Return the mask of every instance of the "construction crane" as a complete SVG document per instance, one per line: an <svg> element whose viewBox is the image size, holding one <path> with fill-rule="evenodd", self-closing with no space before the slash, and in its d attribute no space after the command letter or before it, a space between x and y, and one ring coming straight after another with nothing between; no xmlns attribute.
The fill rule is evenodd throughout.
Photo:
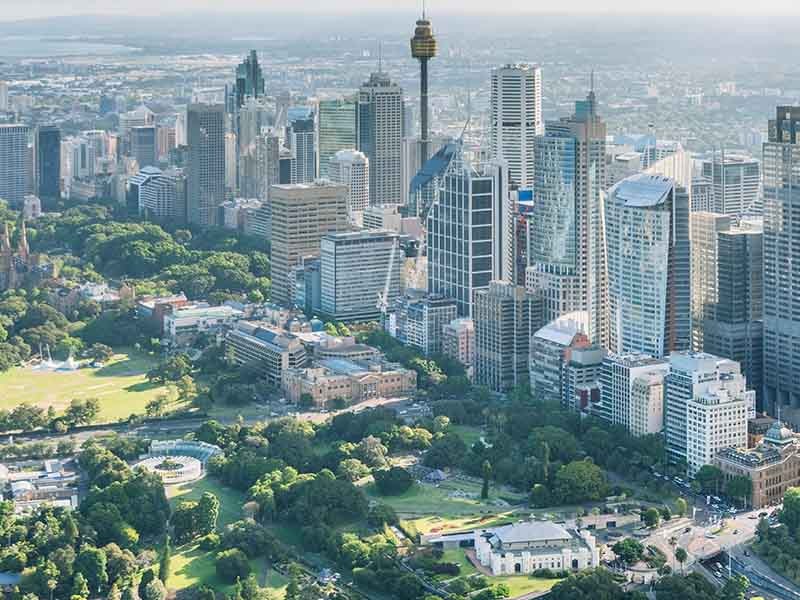
<svg viewBox="0 0 800 600"><path fill-rule="evenodd" d="M389 260L383 292L377 292L377 303L376 308L381 311L382 319L382 324L385 324L386 315L388 311L388 305L389 289L391 282L391 277L398 245L399 244L398 237L395 236L391 247Z"/></svg>

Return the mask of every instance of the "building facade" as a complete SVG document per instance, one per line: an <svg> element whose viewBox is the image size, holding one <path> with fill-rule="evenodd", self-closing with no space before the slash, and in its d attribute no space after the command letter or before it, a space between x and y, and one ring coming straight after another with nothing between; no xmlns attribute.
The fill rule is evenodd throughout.
<svg viewBox="0 0 800 600"><path fill-rule="evenodd" d="M442 332L442 351L445 355L457 360L471 373L474 361L475 349L475 333L474 320L467 318L458 318L445 325Z"/></svg>
<svg viewBox="0 0 800 600"><path fill-rule="evenodd" d="M59 128L55 126L42 126L37 129L35 144L35 186L36 194L41 200L48 201L59 200L61 195L61 134Z"/></svg>
<svg viewBox="0 0 800 600"><path fill-rule="evenodd" d="M588 316L584 311L566 314L536 331L531 338L529 371L531 394L539 401L560 401L562 394L562 375L564 362L568 362L572 349L590 346L590 342L585 332L588 327Z"/></svg>
<svg viewBox="0 0 800 600"><path fill-rule="evenodd" d="M300 339L290 333L256 321L239 321L226 337L226 348L230 349L235 364L249 368L263 376L271 385L281 385L284 371L294 368L304 368L308 362L306 350Z"/></svg>
<svg viewBox="0 0 800 600"><path fill-rule="evenodd" d="M4 200L13 208L21 207L25 196L28 192L29 170L28 152L29 136L29 129L27 125L11 124L0 124L0 199Z"/></svg>
<svg viewBox="0 0 800 600"><path fill-rule="evenodd" d="M330 180L348 187L347 210L351 223L363 222L363 213L370 206L369 197L369 161L361 151L343 149L336 152L330 159L327 169L327 175Z"/></svg>
<svg viewBox="0 0 800 600"><path fill-rule="evenodd" d="M689 232L689 195L670 179L655 175L639 174L625 179L611 189L605 204L605 225L606 229L609 326L608 347L611 352L621 354L637 352L660 358L674 351L691 349L691 256Z"/></svg>
<svg viewBox="0 0 800 600"><path fill-rule="evenodd" d="M225 200L226 166L225 106L193 104L187 108L187 138L188 146L187 187L188 200L187 215L189 222L206 228L217 225L218 208Z"/></svg>
<svg viewBox="0 0 800 600"><path fill-rule="evenodd" d="M319 174L321 178L331 178L329 170L330 162L338 151L356 148L359 140L357 125L357 102L355 98L342 98L330 100L320 100L318 107L318 118L317 122L318 134L319 166Z"/></svg>
<svg viewBox="0 0 800 600"><path fill-rule="evenodd" d="M761 174L759 161L749 157L723 153L715 154L712 159L703 161L702 166L702 174L704 179L710 183L713 206L712 212L734 216L753 215L760 215L763 209L761 195Z"/></svg>
<svg viewBox="0 0 800 600"><path fill-rule="evenodd" d="M542 74L539 65L523 64L509 64L492 70L491 77L490 118L490 147L493 158L507 161L510 179L521 188L531 188L534 180L534 138L544 133L544 124L542 116Z"/></svg>
<svg viewBox="0 0 800 600"><path fill-rule="evenodd" d="M624 427L633 435L642 435L658 433L663 429L663 378L669 367L669 363L644 354L609 354L604 359L600 377L600 381L603 415L612 423Z"/></svg>
<svg viewBox="0 0 800 600"><path fill-rule="evenodd" d="M395 314L397 334L397 339L407 345L418 348L425 356L442 352L444 328L457 318L457 303L452 299L436 295L424 295L420 297L406 295L397 301Z"/></svg>

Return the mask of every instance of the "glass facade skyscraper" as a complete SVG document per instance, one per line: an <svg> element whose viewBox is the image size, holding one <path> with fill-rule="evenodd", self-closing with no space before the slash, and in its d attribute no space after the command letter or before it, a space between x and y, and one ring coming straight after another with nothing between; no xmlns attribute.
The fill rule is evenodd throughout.
<svg viewBox="0 0 800 600"><path fill-rule="evenodd" d="M318 107L318 133L319 177L328 178L328 170L331 159L341 150L351 150L356 148L358 143L357 116L357 104L355 98L343 98L330 100L320 100Z"/></svg>
<svg viewBox="0 0 800 600"><path fill-rule="evenodd" d="M58 200L60 196L61 164L60 154L61 150L61 136L59 128L55 126L43 126L38 128L36 135L35 158L36 194L43 200Z"/></svg>

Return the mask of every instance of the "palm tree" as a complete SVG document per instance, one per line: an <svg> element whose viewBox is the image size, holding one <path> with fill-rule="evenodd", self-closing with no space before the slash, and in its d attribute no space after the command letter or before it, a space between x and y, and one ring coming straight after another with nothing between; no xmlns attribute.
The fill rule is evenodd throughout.
<svg viewBox="0 0 800 600"><path fill-rule="evenodd" d="M681 566L681 574L683 574L683 566L688 557L688 553L684 548L678 547L674 553L675 559L677 559Z"/></svg>

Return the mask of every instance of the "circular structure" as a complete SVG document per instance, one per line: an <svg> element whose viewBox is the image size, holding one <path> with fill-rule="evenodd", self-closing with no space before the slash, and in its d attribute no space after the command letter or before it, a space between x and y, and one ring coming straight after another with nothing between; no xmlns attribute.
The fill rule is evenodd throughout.
<svg viewBox="0 0 800 600"><path fill-rule="evenodd" d="M188 456L152 456L143 460L136 464L136 466L159 475L165 485L170 485L194 481L202 477L203 473L203 464L199 459Z"/></svg>

